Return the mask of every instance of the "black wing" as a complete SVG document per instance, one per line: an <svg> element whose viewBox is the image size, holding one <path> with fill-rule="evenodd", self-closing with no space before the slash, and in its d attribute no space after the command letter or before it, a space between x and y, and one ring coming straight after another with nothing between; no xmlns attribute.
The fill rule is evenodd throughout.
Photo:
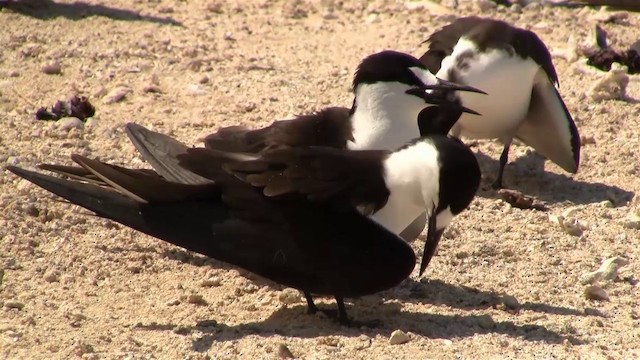
<svg viewBox="0 0 640 360"><path fill-rule="evenodd" d="M269 197L276 197L302 195L308 200L348 209L358 208L364 215L374 213L385 205L389 196L389 190L386 186L384 162L390 152L381 150L350 151L324 147L313 147L309 148L284 148L266 151L258 159L247 161L227 161L224 166L226 170L251 185L262 189L263 194ZM202 170L196 168L185 159L184 166L194 172L202 174ZM188 153L193 154L200 153L204 155L208 150L204 149L190 149Z"/></svg>
<svg viewBox="0 0 640 360"><path fill-rule="evenodd" d="M503 21L473 16L460 18L433 33L425 42L429 42L429 49L419 58L434 75L440 70L442 60L451 54L459 39L464 36L476 43L480 51L495 48L503 49L509 52L514 52L524 59L529 57L542 67L549 78L554 84L558 84L558 77L552 62L552 58L546 46L538 36L531 31L514 27Z"/></svg>
<svg viewBox="0 0 640 360"><path fill-rule="evenodd" d="M178 246L240 267L282 284L316 294L348 297L366 295L395 286L407 277L415 267L415 256L412 249L395 235L353 209L336 210L321 203L307 201L301 196L278 198L263 196L262 191L226 172L221 165L234 160L234 156L225 156L223 152L203 151L187 151L180 159L211 181L205 184L184 184L171 182L159 176L113 166L79 156L73 156L73 160L81 167L95 176L104 186L57 178L14 167L7 168L23 178L99 215Z"/></svg>
<svg viewBox="0 0 640 360"><path fill-rule="evenodd" d="M265 128L252 130L241 126L234 126L223 128L205 138L204 143L207 148L233 152L256 153L266 150L280 147L325 146L339 148L345 148L348 140L353 140L351 124L349 120L349 109L341 107L330 107L312 114L299 116L294 119L277 121Z"/></svg>

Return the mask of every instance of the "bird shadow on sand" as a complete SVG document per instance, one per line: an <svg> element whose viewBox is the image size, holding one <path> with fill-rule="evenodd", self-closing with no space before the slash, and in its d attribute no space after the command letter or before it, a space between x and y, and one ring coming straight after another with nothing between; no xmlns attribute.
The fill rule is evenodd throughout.
<svg viewBox="0 0 640 360"><path fill-rule="evenodd" d="M0 9L7 9L13 12L42 20L46 20L61 17L71 20L79 20L93 16L101 16L116 20L135 21L144 21L162 24L183 26L181 23L171 18L148 15L142 15L136 11L118 8L97 4L91 4L81 1L76 1L72 3L60 3L50 0L0 0Z"/></svg>
<svg viewBox="0 0 640 360"><path fill-rule="evenodd" d="M437 279L425 279L418 281L412 278L408 278L395 288L377 295L369 296L364 299L395 299L405 303L413 303L439 305L465 310L473 310L495 308L501 303L501 296L491 291L486 291L467 286L450 284ZM243 277L259 286L267 286L276 291L286 287L255 274L223 262L181 249L168 249L160 254L170 259L200 267L207 266L213 269L235 270ZM575 316L605 316L592 309L589 315L580 310L541 303L527 302L519 305L520 310L558 315Z"/></svg>
<svg viewBox="0 0 640 360"><path fill-rule="evenodd" d="M525 155L513 160L506 165L503 181L505 188L520 191L527 195L533 196L549 204L568 202L579 205L594 203L610 200L617 206L627 202L634 197L636 193L614 186L596 182L592 183L576 180L567 175L549 172L544 170L546 159L535 152L531 151ZM498 192L492 189L490 185L495 178L499 165L499 161L476 149L475 153L483 175L483 180L477 196L488 198L500 198Z"/></svg>
<svg viewBox="0 0 640 360"><path fill-rule="evenodd" d="M394 297L405 303L415 303L441 305L464 310L469 310L495 308L502 304L501 296L493 292L480 290L472 287L457 285L452 285L437 279L417 281L411 278L403 282L400 286L409 290L406 292L400 292L400 295ZM526 302L519 305L518 310L566 316L591 316L604 317L604 315L598 313L595 309L591 309L589 315L582 311L570 308L535 302Z"/></svg>
<svg viewBox="0 0 640 360"><path fill-rule="evenodd" d="M371 308L356 301L354 305L346 305L350 316L357 321L380 320L380 326L372 328L366 327L346 327L322 315L309 315L305 313L307 306L299 305L277 309L267 319L235 325L228 325L211 320L202 320L191 326L181 326L174 324L137 324L136 329L143 331L169 331L185 335L197 332L201 334L192 341L192 350L201 352L209 350L214 343L235 340L250 336L268 337L274 335L299 338L314 338L324 336L358 337L364 334L371 338L378 336L389 337L394 330L398 329L431 339L448 339L470 337L483 334L501 334L530 341L560 344L567 340L576 344L582 343L576 337L564 335L541 325L531 324L517 324L511 321L493 322L484 315L458 315L429 313L401 310L400 303L382 303ZM320 304L325 307L336 306Z"/></svg>
<svg viewBox="0 0 640 360"><path fill-rule="evenodd" d="M511 321L494 322L484 314L438 314L436 309L429 313L417 312L404 309L402 304L419 302L430 303L468 310L492 307L497 297L493 294L467 287L450 285L438 280L432 280L425 283L408 279L399 287L406 289L420 288L421 293L434 295L418 295L410 290L406 296L400 295L396 288L382 293L353 300L347 307L348 315L357 321L366 322L380 320L380 327L345 327L321 314L315 316L306 314L306 306L301 304L276 310L266 319L237 325L226 325L211 319L199 321L194 326L183 326L175 324L137 324L136 329L143 331L171 331L185 336L197 331L202 335L193 340L192 347L194 351L208 351L214 342L238 340L247 336L266 336L276 335L301 338L310 338L333 335L349 337L357 337L363 334L371 338L378 336L388 337L396 328L432 339L444 339L470 337L477 335L493 333L531 341L540 341L553 344L560 344L567 340L574 344L583 343L580 339L551 330L542 325L532 324L517 324ZM520 306L521 311L528 310L563 315L586 315L578 310L535 303L525 303ZM336 305L332 302L319 304L321 308L332 308Z"/></svg>

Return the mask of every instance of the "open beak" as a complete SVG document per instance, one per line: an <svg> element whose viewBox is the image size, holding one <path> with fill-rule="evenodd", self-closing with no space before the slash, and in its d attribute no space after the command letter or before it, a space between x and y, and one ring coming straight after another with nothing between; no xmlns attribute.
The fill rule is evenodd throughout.
<svg viewBox="0 0 640 360"><path fill-rule="evenodd" d="M487 93L477 88L466 85L464 85L437 78L438 83L431 85L425 85L425 89L429 90L430 89L434 90L451 91L462 91L473 92L482 94L487 95Z"/></svg>
<svg viewBox="0 0 640 360"><path fill-rule="evenodd" d="M437 230L436 227L436 222L437 214L434 210L432 214L429 218L428 225L428 229L425 246L421 262L419 275L421 276L426 268L430 262L433 256L445 229Z"/></svg>
<svg viewBox="0 0 640 360"><path fill-rule="evenodd" d="M409 89L405 93L422 98L427 103L448 108L452 110L477 115L482 115L474 110L473 110L463 106L457 101L452 101L448 95L453 91L465 91L483 94L486 94L486 92L473 87L438 79L439 83L432 85L426 85Z"/></svg>

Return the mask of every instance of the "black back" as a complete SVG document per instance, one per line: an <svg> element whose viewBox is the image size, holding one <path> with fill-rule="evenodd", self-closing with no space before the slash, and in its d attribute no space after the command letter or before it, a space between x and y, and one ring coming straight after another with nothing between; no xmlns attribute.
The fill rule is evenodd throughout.
<svg viewBox="0 0 640 360"><path fill-rule="evenodd" d="M342 107L328 107L312 114L300 115L294 119L277 121L262 129L248 129L244 127L234 126L220 129L216 132L207 136L204 140L205 147L218 150L234 152L257 153L276 148L283 147L324 146L346 149L347 140L353 140L351 121L349 121L349 109Z"/></svg>
<svg viewBox="0 0 640 360"><path fill-rule="evenodd" d="M484 51L488 49L502 49L513 55L517 55L524 59L530 58L543 68L549 78L553 83L558 84L558 77L552 62L551 54L540 38L531 31L515 27L503 21L473 16L458 19L432 34L425 42L429 42L429 49L420 59L434 75L440 70L442 60L453 52L454 47L461 37L466 37L475 43L480 51Z"/></svg>

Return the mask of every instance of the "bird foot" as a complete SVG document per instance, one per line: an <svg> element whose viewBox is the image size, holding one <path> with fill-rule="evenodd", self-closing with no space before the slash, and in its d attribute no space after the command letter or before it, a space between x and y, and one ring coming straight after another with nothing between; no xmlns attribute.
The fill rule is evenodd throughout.
<svg viewBox="0 0 640 360"><path fill-rule="evenodd" d="M369 320L356 320L345 317L340 315L340 311L337 309L317 309L327 316L327 317L336 321L341 325L352 328L359 328L363 327L370 328L376 328L381 327L382 323L379 319Z"/></svg>

